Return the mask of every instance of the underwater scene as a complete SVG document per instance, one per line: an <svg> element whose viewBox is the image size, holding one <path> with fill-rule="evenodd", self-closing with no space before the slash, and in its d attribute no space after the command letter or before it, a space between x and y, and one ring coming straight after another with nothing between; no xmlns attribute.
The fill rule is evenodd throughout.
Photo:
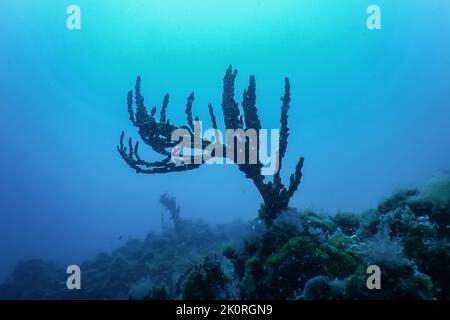
<svg viewBox="0 0 450 320"><path fill-rule="evenodd" d="M1 0L0 5L0 300L450 300L450 2L446 0L277 0L59 0Z"/></svg>

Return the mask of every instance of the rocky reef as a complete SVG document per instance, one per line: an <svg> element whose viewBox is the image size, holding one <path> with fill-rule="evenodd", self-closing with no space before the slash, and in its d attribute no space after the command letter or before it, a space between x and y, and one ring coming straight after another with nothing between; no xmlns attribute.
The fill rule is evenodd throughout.
<svg viewBox="0 0 450 320"><path fill-rule="evenodd" d="M180 299L300 299L304 300L361 299L450 299L450 177L434 180L421 188L397 192L380 203L378 207L358 214L343 212L331 215L307 210L287 209L268 226L260 220L211 226L201 221L184 220L177 232L174 226L160 234L149 234L144 240L131 240L110 254L102 253L93 259L80 264L82 272L82 289L70 291L65 287L65 269L44 261L34 260L19 263L9 279L0 286L0 299L147 299L151 300ZM367 266L377 264L381 270L381 290L367 290Z"/></svg>

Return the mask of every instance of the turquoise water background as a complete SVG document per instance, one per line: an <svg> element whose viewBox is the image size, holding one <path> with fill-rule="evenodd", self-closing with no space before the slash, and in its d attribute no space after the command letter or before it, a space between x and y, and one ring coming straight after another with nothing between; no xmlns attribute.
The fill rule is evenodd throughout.
<svg viewBox="0 0 450 320"><path fill-rule="evenodd" d="M65 1L1 0L0 5L0 127L1 146L0 167L0 278L4 277L19 259L36 257L55 260L62 263L77 263L101 250L108 251L120 244L119 237L140 237L150 230L159 230L162 208L158 202L159 195L166 191L178 198L184 217L203 218L213 223L255 218L261 201L256 189L235 166L211 166L187 173L148 176L135 174L121 159L116 149L121 130L134 137L138 135L129 122L126 107L126 92L131 89L138 74L143 78L143 90L148 106L160 106L164 93L170 93L169 117L173 123L184 123L184 105L189 92L196 91L194 113L208 123L207 103L212 102L220 115L222 77L229 63L239 70L236 86L238 102L250 74L256 75L258 106L264 128L278 128L284 75L290 77L292 88L292 106L289 117L291 133L282 175L286 179L293 171L299 155L306 158L302 185L291 202L292 207L320 209L326 212L366 210L398 188L418 185L450 168L450 2L446 0L344 0L284 0L132 1L81 0ZM382 30L368 30L366 8L372 4L380 5L382 12ZM71 3L81 7L82 30L68 30L66 9ZM147 158L156 157L147 151Z"/></svg>

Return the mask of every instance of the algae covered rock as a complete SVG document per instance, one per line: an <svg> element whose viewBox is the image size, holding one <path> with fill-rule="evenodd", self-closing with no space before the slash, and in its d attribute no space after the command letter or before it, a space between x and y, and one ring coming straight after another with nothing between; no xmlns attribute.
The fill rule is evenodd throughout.
<svg viewBox="0 0 450 320"><path fill-rule="evenodd" d="M297 296L296 299L301 300L338 300L343 299L344 295L345 285L343 281L336 279L332 280L326 276L319 276L312 278L306 283L304 288L300 295Z"/></svg>
<svg viewBox="0 0 450 320"><path fill-rule="evenodd" d="M366 283L368 276L364 267L360 267L357 272L345 280L345 299L372 300L381 300L404 299L412 300L433 299L433 285L432 280L428 275L421 273L413 263L409 261L401 263L382 263L378 265L382 271L381 284L381 290L368 290Z"/></svg>
<svg viewBox="0 0 450 320"><path fill-rule="evenodd" d="M225 274L219 261L206 256L201 263L194 266L188 273L185 280L181 285L182 287L182 298L189 300L205 300L224 299L229 298L229 294L227 286L229 282L228 278Z"/></svg>
<svg viewBox="0 0 450 320"><path fill-rule="evenodd" d="M228 224L215 227L199 220L183 220L178 233L173 229L157 234L150 234L143 240L131 240L109 253L102 253L80 264L83 290L68 291L65 284L67 276L64 268L39 260L30 260L19 263L9 279L0 286L0 299L141 299L156 300L179 299L300 299L308 300L357 299L450 299L450 250L449 219L450 213L448 180L439 179L422 188L398 192L381 203L378 207L359 214L345 212L331 215L310 210L298 210L290 208L280 215L269 225L255 221ZM381 290L370 290L367 285L368 278L367 267L377 265L381 272Z"/></svg>

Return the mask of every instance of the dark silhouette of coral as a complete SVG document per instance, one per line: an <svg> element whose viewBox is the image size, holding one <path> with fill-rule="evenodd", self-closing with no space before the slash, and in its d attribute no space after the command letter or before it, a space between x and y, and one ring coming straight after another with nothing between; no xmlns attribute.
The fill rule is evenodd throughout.
<svg viewBox="0 0 450 320"><path fill-rule="evenodd" d="M138 128L139 135L143 142L165 158L159 161L149 162L141 159L139 155L139 142L134 143L130 137L127 148L124 142L124 131L121 135L118 150L125 162L138 173L152 174L187 171L199 168L202 165L194 162L195 152L191 152L191 162L175 163L171 161L171 151L179 142L171 140L172 132L177 129L185 129L191 138L191 149L195 150L194 139L194 119L192 113L192 107L194 99L193 93L188 97L185 110L187 118L187 124L180 126L176 126L170 123L166 113L170 95L166 94L163 100L159 122L155 117L157 110L153 107L149 114L144 104L144 98L141 94L141 80L139 76L136 82L134 96L136 107L135 112L133 106L133 92L129 91L127 100L129 117L134 126ZM283 210L287 209L290 200L296 191L301 181L304 158L300 158L296 166L295 171L290 177L289 187L283 184L280 177L280 172L287 148L289 132L288 123L288 113L290 106L290 86L289 79L285 77L285 91L282 98L280 126L278 171L274 175L273 181L265 182L265 178L261 173L262 163L259 158L260 142L258 138L256 154L258 154L256 163L250 163L248 153L243 164L238 164L239 169L244 173L246 178L251 179L263 198L263 205L258 215L270 226L273 221ZM234 83L237 75L237 70L233 70L230 65L226 72L223 83L222 110L226 129L243 130L253 129L258 135L261 125L256 104L256 85L254 76L250 76L248 88L243 92L242 113L235 99ZM237 152L242 152L234 142L234 152L226 152L230 145L227 140L227 145L222 145L223 151L223 158L234 160ZM209 112L213 128L218 128L213 106L209 104ZM202 139L201 144L203 149L213 142ZM247 136L244 151L252 147ZM214 149L209 156L216 157ZM197 116L195 121L200 121Z"/></svg>
<svg viewBox="0 0 450 320"><path fill-rule="evenodd" d="M168 195L165 193L160 196L159 202L169 211L170 217L174 225L175 230L178 235L181 233L181 225L182 223L180 215L181 210L179 205L177 205L176 198Z"/></svg>

